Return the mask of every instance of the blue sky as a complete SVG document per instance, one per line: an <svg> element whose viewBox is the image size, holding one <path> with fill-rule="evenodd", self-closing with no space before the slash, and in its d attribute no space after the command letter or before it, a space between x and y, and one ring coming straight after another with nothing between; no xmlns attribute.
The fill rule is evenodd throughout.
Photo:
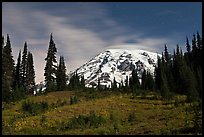
<svg viewBox="0 0 204 137"><path fill-rule="evenodd" d="M185 40L186 34L191 40L193 33L199 32L202 35L202 2L107 2L109 3L101 2L59 2L61 3L53 2L2 2L2 35L9 34L11 41L14 58L16 61L19 50L23 48L24 42L27 40L28 48L33 54L36 73L36 81L39 82L45 79L43 75L45 64L44 58L46 57L50 34L53 33L53 37L58 50L57 55L58 61L60 55L63 55L65 59L67 68L67 72L71 71L75 69L88 61L97 54L109 48L144 49L155 52L161 53L165 44L168 46L169 52L173 52L173 48L178 44L185 50Z"/></svg>

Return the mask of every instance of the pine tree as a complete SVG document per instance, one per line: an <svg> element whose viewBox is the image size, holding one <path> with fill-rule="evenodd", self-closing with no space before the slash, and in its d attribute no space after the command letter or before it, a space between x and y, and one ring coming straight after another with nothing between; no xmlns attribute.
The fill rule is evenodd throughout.
<svg viewBox="0 0 204 137"><path fill-rule="evenodd" d="M146 89L147 87L147 78L146 71L145 68L142 74L142 85L141 83L142 89Z"/></svg>
<svg viewBox="0 0 204 137"><path fill-rule="evenodd" d="M56 70L57 66L53 63L57 63L55 53L56 55L57 50L55 46L55 44L53 40L52 34L51 33L50 39L48 51L47 56L45 59L46 63L44 76L45 76L45 80L46 86L45 84L46 88L46 91L51 91L55 90L56 82Z"/></svg>
<svg viewBox="0 0 204 137"><path fill-rule="evenodd" d="M28 55L27 50L27 44L25 41L24 48L22 57L21 68L21 75L22 79L21 80L23 81L21 81L25 91L28 89L26 89L27 87L27 76L28 78L27 74L28 76L27 69L27 53Z"/></svg>
<svg viewBox="0 0 204 137"><path fill-rule="evenodd" d="M139 88L140 86L139 79L137 74L137 70L135 69L133 69L132 72L132 76L129 81L129 85L132 89L133 91Z"/></svg>
<svg viewBox="0 0 204 137"><path fill-rule="evenodd" d="M160 90L161 86L161 68L162 62L161 64L161 60L158 56L157 65L155 68L155 88L158 90Z"/></svg>
<svg viewBox="0 0 204 137"><path fill-rule="evenodd" d="M27 78L27 84L28 88L27 86L28 92L28 93L33 95L34 93L35 88L34 90L35 86L35 73L33 61L33 56L31 52L28 52L27 65L27 75L28 73Z"/></svg>
<svg viewBox="0 0 204 137"><path fill-rule="evenodd" d="M162 71L161 76L161 90L160 88L161 95L163 98L168 100L170 98L169 93L169 89L167 80L166 76Z"/></svg>
<svg viewBox="0 0 204 137"><path fill-rule="evenodd" d="M200 36L199 32L197 32L197 45L198 49L202 49L202 38Z"/></svg>
<svg viewBox="0 0 204 137"><path fill-rule="evenodd" d="M191 47L189 43L188 37L186 35L186 48L188 53L192 52L191 51Z"/></svg>
<svg viewBox="0 0 204 137"><path fill-rule="evenodd" d="M151 72L147 72L146 86L146 89L153 90L155 86L154 87L155 83L154 85L154 80L151 74L149 73Z"/></svg>
<svg viewBox="0 0 204 137"><path fill-rule="evenodd" d="M22 84L21 81L21 49L19 52L18 60L17 58L17 63L15 69L14 81L13 86L14 88L18 87Z"/></svg>
<svg viewBox="0 0 204 137"><path fill-rule="evenodd" d="M170 61L170 59L168 51L166 44L165 43L164 56L165 60L167 63L168 65Z"/></svg>
<svg viewBox="0 0 204 137"><path fill-rule="evenodd" d="M64 57L62 56L60 56L59 66L58 66L56 75L57 89L57 90L61 91L65 90L66 86L66 78L67 80L66 75L66 69L64 61Z"/></svg>
<svg viewBox="0 0 204 137"><path fill-rule="evenodd" d="M85 81L84 76L81 76L81 79L80 84L82 89L86 88L85 87Z"/></svg>
<svg viewBox="0 0 204 137"><path fill-rule="evenodd" d="M80 82L79 77L77 73L77 71L75 72L74 73L71 77L70 80L69 85L68 85L71 90L75 89L79 89L80 87Z"/></svg>
<svg viewBox="0 0 204 137"><path fill-rule="evenodd" d="M115 78L114 76L112 87L113 90L116 90L117 88L117 83L115 79Z"/></svg>
<svg viewBox="0 0 204 137"><path fill-rule="evenodd" d="M7 41L5 47L3 47L2 62L2 101L10 101L10 96L12 92L13 77L14 67L14 61L13 59L11 45L9 36L7 33Z"/></svg>
<svg viewBox="0 0 204 137"><path fill-rule="evenodd" d="M100 82L100 78L98 78L97 88L99 92L101 89Z"/></svg>

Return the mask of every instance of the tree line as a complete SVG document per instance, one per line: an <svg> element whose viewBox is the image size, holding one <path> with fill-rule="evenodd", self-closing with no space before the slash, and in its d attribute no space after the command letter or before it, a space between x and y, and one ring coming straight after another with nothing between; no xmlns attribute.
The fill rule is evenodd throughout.
<svg viewBox="0 0 204 137"><path fill-rule="evenodd" d="M130 77L127 76L125 82L117 83L114 78L112 85L112 90L130 91L136 94L142 90L156 91L165 99L169 99L176 94L180 94L187 95L187 101L194 101L202 98L202 39L199 33L197 31L197 35L193 34L192 42L190 43L188 38L186 35L186 52L184 53L179 45L177 45L172 56L168 51L167 45L164 46L164 50L162 53L162 57L158 56L158 60L157 65L155 68L154 76L149 72L145 70L143 71L140 84L137 72L138 73L137 69L133 69ZM119 84L119 86L116 85Z"/></svg>
<svg viewBox="0 0 204 137"><path fill-rule="evenodd" d="M202 97L202 38L197 31L197 35L193 34L193 38L191 44L190 43L188 37L186 37L186 51L184 55L179 45L178 44L174 50L173 55L169 54L168 49L166 45L164 47L164 51L162 54L162 58L158 57L158 60L154 75L150 74L148 71L144 70L142 74L141 82L139 82L138 73L137 69L133 69L130 77L127 76L125 82L117 83L114 77L111 87L111 90L117 90L130 91L136 94L140 89L144 90L157 91L164 99L168 99L174 94L184 94L188 96L188 100L191 101ZM33 57L31 52L27 48L27 42L25 42L23 52L21 57L21 51L20 49L16 65L14 63L9 35L7 35L6 43L4 43L4 37L2 37L2 101L14 101L23 98L28 95L33 95L35 88L35 73L33 63ZM55 91L72 90L85 88L85 81L84 76L78 76L77 71L69 78L67 77L66 72L66 67L64 57L60 55L59 64L56 58L57 49L51 32L47 55L45 59L46 63L44 68L45 84L46 89L45 89L44 93ZM99 79L97 89L102 90L100 87L100 81Z"/></svg>
<svg viewBox="0 0 204 137"><path fill-rule="evenodd" d="M33 56L31 52L27 50L27 42L25 42L23 52L21 57L21 51L20 49L19 53L16 65L15 66L14 60L12 54L11 42L10 41L9 35L7 35L6 43L4 45L4 38L2 35L2 101L7 101L5 102L11 101L15 101L23 98L27 95L32 94L34 89L35 83L35 74L33 62Z"/></svg>

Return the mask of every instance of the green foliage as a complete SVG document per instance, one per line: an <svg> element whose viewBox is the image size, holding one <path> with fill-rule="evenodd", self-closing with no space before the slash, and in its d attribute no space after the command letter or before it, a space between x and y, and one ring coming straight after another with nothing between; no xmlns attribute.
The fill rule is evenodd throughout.
<svg viewBox="0 0 204 137"><path fill-rule="evenodd" d="M185 123L184 127L179 131L182 133L189 133L197 135L202 134L202 103L201 101L197 101L189 104L191 105L187 107L186 106L185 113L186 113L185 116ZM189 115L193 115L193 117L191 118L189 118Z"/></svg>
<svg viewBox="0 0 204 137"><path fill-rule="evenodd" d="M60 56L59 67L58 65L56 76L57 89L58 91L62 91L65 90L66 86L66 80L67 82L66 73L66 67L64 61L64 57L62 56Z"/></svg>
<svg viewBox="0 0 204 137"><path fill-rule="evenodd" d="M46 111L46 109L47 111L49 107L47 102L43 101L39 103L38 102L34 102L34 101L28 99L28 100L23 101L22 106L21 105L22 110L29 113L33 115L37 115L38 114Z"/></svg>
<svg viewBox="0 0 204 137"><path fill-rule="evenodd" d="M128 122L132 122L131 123L136 121L136 117L135 112L131 112L130 114L129 112L128 118Z"/></svg>
<svg viewBox="0 0 204 137"><path fill-rule="evenodd" d="M50 39L48 51L47 56L45 59L46 63L45 70L44 68L45 72L44 73L46 85L46 91L54 91L56 88L56 80L55 75L56 77L56 72L57 66L53 64L58 62L56 60L56 55L55 57L57 50L55 46L55 44L53 40L52 34L51 33Z"/></svg>
<svg viewBox="0 0 204 137"><path fill-rule="evenodd" d="M69 120L69 122L65 123L64 121L62 127L61 125L61 130L67 129L71 129L82 128L82 129L87 128L96 128L102 124L106 122L105 118L103 118L103 117L99 115L99 116L94 112L92 112L88 115L79 115L78 117L74 117Z"/></svg>
<svg viewBox="0 0 204 137"><path fill-rule="evenodd" d="M34 91L35 83L35 74L33 60L33 56L31 52L28 52L27 67L27 74L28 72L27 81L27 88L28 92L27 90L28 94L29 94L33 95Z"/></svg>
<svg viewBox="0 0 204 137"><path fill-rule="evenodd" d="M80 101L79 100L77 96L71 96L70 99L70 105L75 104L76 104Z"/></svg>
<svg viewBox="0 0 204 137"><path fill-rule="evenodd" d="M68 87L70 90L74 90L74 89L78 90L82 89L83 91L85 88L85 83L84 76L81 76L81 80L80 81L80 76L78 76L77 71L71 76Z"/></svg>
<svg viewBox="0 0 204 137"><path fill-rule="evenodd" d="M6 44L4 47L3 45L2 61L2 101L4 101L9 102L11 98L10 96L12 91L13 80L14 72L14 62L12 54L12 50L10 40L9 35L7 35L7 39Z"/></svg>
<svg viewBox="0 0 204 137"><path fill-rule="evenodd" d="M28 59L28 53L27 48L27 44L25 41L24 48L22 57L21 68L21 82L25 90L27 90L28 82L27 83L28 75L27 70L28 66L27 68L28 63L27 65Z"/></svg>

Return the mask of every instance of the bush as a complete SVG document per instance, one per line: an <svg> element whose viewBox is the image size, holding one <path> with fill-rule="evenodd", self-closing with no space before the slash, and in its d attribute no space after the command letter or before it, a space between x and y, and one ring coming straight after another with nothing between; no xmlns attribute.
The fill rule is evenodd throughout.
<svg viewBox="0 0 204 137"><path fill-rule="evenodd" d="M129 113L128 118L128 122L135 122L136 120L136 116L134 112L130 112L132 113Z"/></svg>
<svg viewBox="0 0 204 137"><path fill-rule="evenodd" d="M84 115L80 115L77 117L73 117L70 121L66 123L67 122L60 123L65 125L63 127L61 124L62 129L61 127L62 131L64 129L82 128L88 128L93 127L95 128L102 124L106 122L105 118L104 118L101 116L96 115L95 112L91 112L90 115L86 116Z"/></svg>
<svg viewBox="0 0 204 137"><path fill-rule="evenodd" d="M36 115L39 113L43 112L47 110L48 110L49 107L47 102L44 101L39 103L36 102L36 103L32 101L31 102L28 98L28 100L26 100L23 102L21 108L22 106L22 110L31 114Z"/></svg>
<svg viewBox="0 0 204 137"><path fill-rule="evenodd" d="M76 104L80 101L79 100L77 96L71 96L70 99L70 105L75 104Z"/></svg>

